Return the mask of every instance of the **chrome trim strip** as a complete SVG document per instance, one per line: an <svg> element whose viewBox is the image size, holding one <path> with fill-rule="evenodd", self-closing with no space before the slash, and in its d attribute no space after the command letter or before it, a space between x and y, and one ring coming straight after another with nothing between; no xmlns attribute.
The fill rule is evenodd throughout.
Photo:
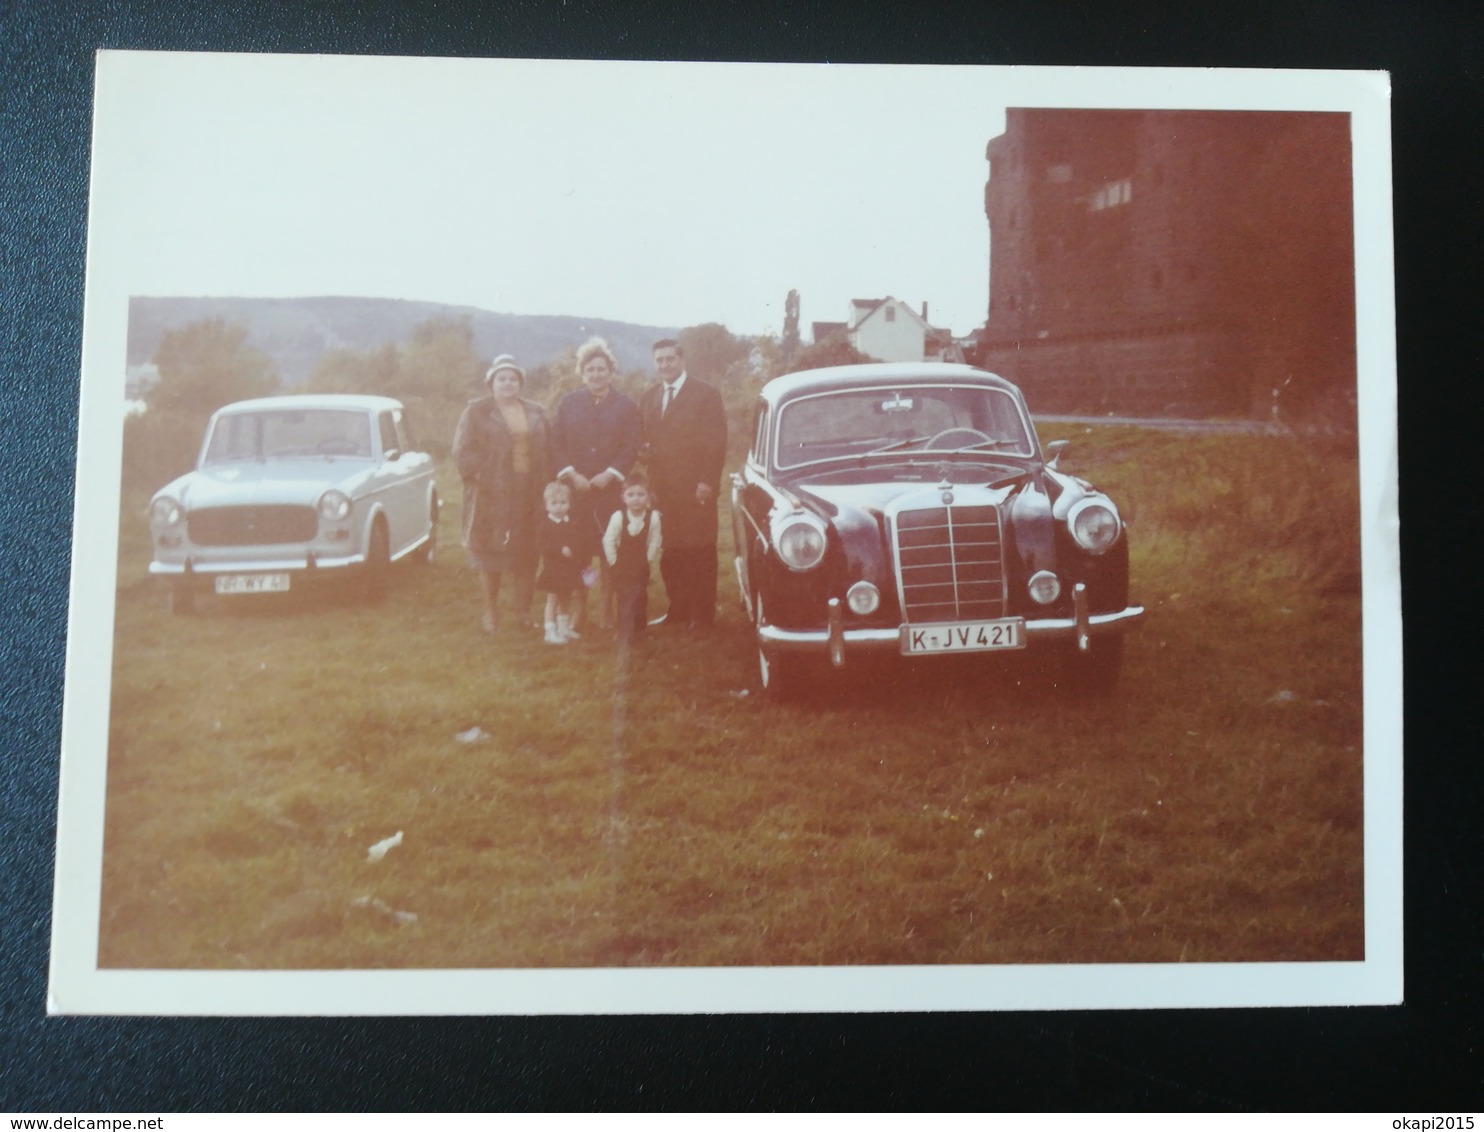
<svg viewBox="0 0 1484 1132"><path fill-rule="evenodd" d="M745 611L751 619L753 613L752 600L747 584L744 558L738 554L734 559L734 567L738 583L739 591Z"/></svg>
<svg viewBox="0 0 1484 1132"><path fill-rule="evenodd" d="M1089 647L1088 614L1085 582L1077 582L1073 588L1074 619L1076 640L1078 651L1087 652Z"/></svg>
<svg viewBox="0 0 1484 1132"><path fill-rule="evenodd" d="M747 509L744 504L740 509L743 516L752 527L754 532L759 540L761 549L767 550L768 545L768 538L766 533L762 529L760 525Z"/></svg>
<svg viewBox="0 0 1484 1132"><path fill-rule="evenodd" d="M1097 636L1117 628L1129 627L1144 617L1146 610L1141 606L1128 606L1124 610L1108 613L1096 613L1088 615L1086 629L1090 636ZM1029 636L1055 637L1076 635L1078 628L1075 618L1045 618L1036 620L1026 619L1026 629Z"/></svg>
<svg viewBox="0 0 1484 1132"><path fill-rule="evenodd" d="M406 547L396 555L391 557L390 561L395 562L399 561L408 555L413 553L428 543L432 537L432 533L430 532L415 542Z"/></svg>

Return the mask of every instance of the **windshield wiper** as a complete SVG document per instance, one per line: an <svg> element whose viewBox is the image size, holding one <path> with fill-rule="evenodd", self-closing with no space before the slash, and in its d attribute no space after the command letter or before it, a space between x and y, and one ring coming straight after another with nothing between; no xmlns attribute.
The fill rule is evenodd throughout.
<svg viewBox="0 0 1484 1132"><path fill-rule="evenodd" d="M923 436L914 436L890 441L883 445L868 450L862 455L869 455L897 450L916 443L921 443L929 438Z"/></svg>
<svg viewBox="0 0 1484 1132"><path fill-rule="evenodd" d="M966 452L984 448L1019 447L1022 441L1011 439L993 439L977 442L969 445L961 446L951 450L945 450L951 453Z"/></svg>

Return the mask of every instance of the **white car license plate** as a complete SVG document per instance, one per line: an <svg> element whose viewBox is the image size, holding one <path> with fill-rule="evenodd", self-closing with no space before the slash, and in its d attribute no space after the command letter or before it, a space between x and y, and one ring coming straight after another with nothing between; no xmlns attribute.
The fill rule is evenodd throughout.
<svg viewBox="0 0 1484 1132"><path fill-rule="evenodd" d="M901 630L901 652L908 655L1017 649L1025 646L1024 620L1020 618L1007 618L999 620L959 622L924 625L902 625Z"/></svg>
<svg viewBox="0 0 1484 1132"><path fill-rule="evenodd" d="M285 573L250 575L220 575L215 580L215 593L220 594L245 594L289 591L290 587L290 575Z"/></svg>

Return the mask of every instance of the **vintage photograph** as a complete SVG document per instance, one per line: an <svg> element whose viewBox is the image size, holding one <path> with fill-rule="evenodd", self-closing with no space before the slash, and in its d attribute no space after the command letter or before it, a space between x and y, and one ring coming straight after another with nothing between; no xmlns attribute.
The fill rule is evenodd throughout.
<svg viewBox="0 0 1484 1132"><path fill-rule="evenodd" d="M344 1013L1009 1008L1383 1002L1400 998L1400 673L1386 79L1376 75L104 54L99 59L52 998L60 1012Z"/></svg>

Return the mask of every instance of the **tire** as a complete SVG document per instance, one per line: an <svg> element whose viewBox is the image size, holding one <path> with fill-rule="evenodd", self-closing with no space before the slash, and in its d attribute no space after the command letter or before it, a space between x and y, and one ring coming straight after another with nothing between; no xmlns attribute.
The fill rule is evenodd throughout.
<svg viewBox="0 0 1484 1132"><path fill-rule="evenodd" d="M390 546L388 530L384 518L379 516L374 519L368 542L366 559L361 576L363 596L368 603L377 603L385 596L390 570Z"/></svg>
<svg viewBox="0 0 1484 1132"><path fill-rule="evenodd" d="M803 669L803 658L765 647L759 643L756 647L760 684L764 695L777 702L787 702L797 698L800 691L800 680ZM754 596L754 641L756 641L756 630L762 627L765 623L761 594Z"/></svg>
<svg viewBox="0 0 1484 1132"><path fill-rule="evenodd" d="M428 537L424 543L411 553L410 558L414 563L421 565L431 565L435 558L436 550L440 505L439 500L435 492L430 505L430 517Z"/></svg>
<svg viewBox="0 0 1484 1132"><path fill-rule="evenodd" d="M1120 679L1125 641L1122 635L1093 639L1089 651L1080 652L1073 643L1064 647L1061 657L1059 683L1063 691L1074 693L1082 692L1094 695L1106 695L1116 687Z"/></svg>
<svg viewBox="0 0 1484 1132"><path fill-rule="evenodd" d="M777 702L789 702L798 698L800 691L800 682L802 670L801 658L763 647L759 645L757 651L761 687L765 696Z"/></svg>

